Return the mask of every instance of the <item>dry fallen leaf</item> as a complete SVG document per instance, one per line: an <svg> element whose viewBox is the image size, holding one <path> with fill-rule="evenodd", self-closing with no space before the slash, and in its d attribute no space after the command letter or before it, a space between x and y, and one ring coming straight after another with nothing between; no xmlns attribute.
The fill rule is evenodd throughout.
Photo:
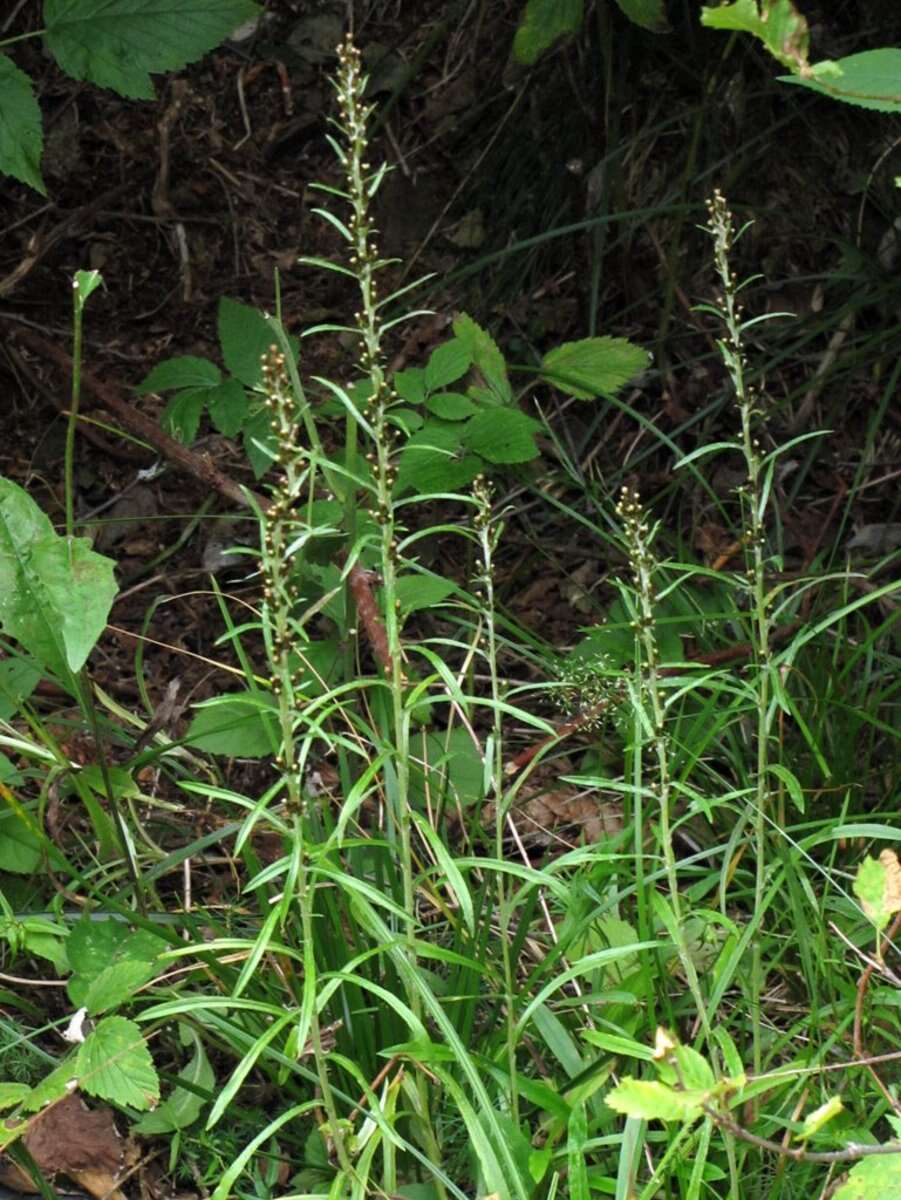
<svg viewBox="0 0 901 1200"><path fill-rule="evenodd" d="M50 1105L30 1120L29 1128L22 1138L23 1144L43 1174L50 1179L61 1173L99 1200L125 1200L116 1184L125 1164L127 1143L120 1136L114 1122L112 1110L105 1106L92 1110L75 1094L71 1094ZM37 1185L7 1156L0 1156L0 1184L19 1192L35 1193Z"/></svg>

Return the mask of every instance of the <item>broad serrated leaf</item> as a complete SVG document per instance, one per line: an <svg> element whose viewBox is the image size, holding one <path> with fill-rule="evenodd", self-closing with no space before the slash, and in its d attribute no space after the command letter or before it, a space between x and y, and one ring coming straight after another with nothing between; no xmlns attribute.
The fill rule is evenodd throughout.
<svg viewBox="0 0 901 1200"><path fill-rule="evenodd" d="M583 0L528 0L523 17L514 37L513 56L522 65L532 65L543 52L562 36L575 32L580 28L583 14Z"/></svg>
<svg viewBox="0 0 901 1200"><path fill-rule="evenodd" d="M220 696L213 702L197 710L185 738L186 743L211 753L232 757L262 758L275 753L278 743L277 725L271 697L259 693L241 692Z"/></svg>
<svg viewBox="0 0 901 1200"><path fill-rule="evenodd" d="M155 975L156 969L153 963L132 959L126 959L106 967L90 982L83 999L83 1005L91 1015L97 1015L117 1007L134 996L135 992Z"/></svg>
<svg viewBox="0 0 901 1200"><path fill-rule="evenodd" d="M656 1081L644 1081L626 1077L605 1096L606 1105L627 1116L647 1120L694 1120L701 1114L700 1104L707 1093L682 1092Z"/></svg>
<svg viewBox="0 0 901 1200"><path fill-rule="evenodd" d="M453 321L453 329L456 337L468 350L472 365L482 376L495 402L505 404L511 404L513 397L507 374L506 362L501 352L491 336L466 314L462 313Z"/></svg>
<svg viewBox="0 0 901 1200"><path fill-rule="evenodd" d="M671 28L667 18L664 0L617 0L620 9L632 22L643 28L655 33L665 33Z"/></svg>
<svg viewBox="0 0 901 1200"><path fill-rule="evenodd" d="M219 303L217 318L218 332L224 362L229 372L246 386L251 388L260 384L262 377L262 358L277 341L275 333L265 317L257 309L222 296ZM298 340L292 337L288 340L293 354L296 359Z"/></svg>
<svg viewBox="0 0 901 1200"><path fill-rule="evenodd" d="M897 1200L901 1193L901 1152L897 1153L866 1157L852 1167L846 1180L833 1195L833 1200Z"/></svg>
<svg viewBox="0 0 901 1200"><path fill-rule="evenodd" d="M80 1046L76 1061L81 1088L88 1093L121 1105L129 1105L142 1112L154 1107L159 1098L159 1082L149 1051L138 1026L132 1021L120 1016L111 1016L103 1019Z"/></svg>
<svg viewBox="0 0 901 1200"><path fill-rule="evenodd" d="M228 379L217 387L210 390L207 396L207 407L211 421L217 431L227 437L234 437L241 429L248 412L248 398L243 385L236 379Z"/></svg>
<svg viewBox="0 0 901 1200"><path fill-rule="evenodd" d="M591 399L597 396L612 397L627 383L649 365L650 357L645 350L625 339L605 336L562 344L544 356L540 374L561 391L580 399Z"/></svg>
<svg viewBox="0 0 901 1200"><path fill-rule="evenodd" d="M434 415L443 420L457 421L463 420L478 411L476 403L463 393L451 392L439 392L429 396L426 402L426 408Z"/></svg>
<svg viewBox="0 0 901 1200"><path fill-rule="evenodd" d="M835 73L823 69L825 64L815 64L812 75L795 75L780 77L781 81L796 84L832 98L864 108L884 112L901 112L901 48L885 47L848 56L827 65L838 69Z"/></svg>
<svg viewBox="0 0 901 1200"><path fill-rule="evenodd" d="M809 42L809 31L806 19L798 12L791 0L735 0L735 2L714 7L703 7L701 11L701 24L713 28L745 32L760 39L774 58L784 65L796 70L806 66Z"/></svg>
<svg viewBox="0 0 901 1200"><path fill-rule="evenodd" d="M141 394L177 389L193 389L215 388L221 381L221 372L215 364L206 359L194 356L180 356L163 361L153 368L137 386L136 391Z"/></svg>
<svg viewBox="0 0 901 1200"><path fill-rule="evenodd" d="M4 54L0 53L0 172L10 175L46 196L46 190L40 171L40 163L43 147L43 138L40 109L34 95L30 78L23 72Z"/></svg>
<svg viewBox="0 0 901 1200"><path fill-rule="evenodd" d="M170 1133L187 1127L197 1120L206 1102L202 1096L177 1083L168 1097L153 1111L145 1114L132 1128L133 1132L144 1136ZM211 1093L215 1086L215 1076L201 1040L191 1028L182 1024L181 1029L187 1029L194 1046L194 1053L185 1070L177 1078Z"/></svg>
<svg viewBox="0 0 901 1200"><path fill-rule="evenodd" d="M430 423L412 435L400 454L395 492L399 495L412 491L421 494L455 492L470 483L483 468L482 460L461 446L459 426L446 426Z"/></svg>
<svg viewBox="0 0 901 1200"><path fill-rule="evenodd" d="M67 956L74 973L68 984L68 996L76 1009L85 1005L90 986L103 972L122 962L152 963L168 945L165 940L146 930L132 930L126 924L112 919L98 920L83 919L74 925L67 940Z"/></svg>
<svg viewBox="0 0 901 1200"><path fill-rule="evenodd" d="M424 381L427 391L431 392L455 382L464 376L469 369L471 360L468 349L459 339L453 338L447 342L437 346L431 355L425 368Z"/></svg>
<svg viewBox="0 0 901 1200"><path fill-rule="evenodd" d="M426 397L425 372L420 368L408 368L394 374L392 382L398 396L409 404L422 404Z"/></svg>
<svg viewBox="0 0 901 1200"><path fill-rule="evenodd" d="M468 421L462 431L462 439L465 445L491 463L502 465L525 462L536 458L539 452L534 438L541 428L540 423L516 409L496 407L485 410Z"/></svg>
<svg viewBox="0 0 901 1200"><path fill-rule="evenodd" d="M0 630L17 640L32 656L63 679L80 670L106 624L106 620L117 591L113 561L94 552L88 539L57 536L48 518L22 488L8 480L0 479Z"/></svg>
<svg viewBox="0 0 901 1200"><path fill-rule="evenodd" d="M144 0L45 0L43 14L45 44L61 68L75 79L86 80L131 98L152 99L155 93L150 75L178 70L203 56L225 39L234 28L253 17L260 9L250 0Z"/></svg>
<svg viewBox="0 0 901 1200"><path fill-rule="evenodd" d="M202 389L189 389L178 393L169 400L161 416L160 426L174 438L189 446L196 438L207 395L207 388Z"/></svg>

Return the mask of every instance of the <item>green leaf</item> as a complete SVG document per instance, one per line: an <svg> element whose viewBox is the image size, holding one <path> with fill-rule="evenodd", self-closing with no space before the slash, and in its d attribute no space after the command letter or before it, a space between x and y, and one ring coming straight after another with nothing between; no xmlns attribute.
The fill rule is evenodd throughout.
<svg viewBox="0 0 901 1200"><path fill-rule="evenodd" d="M132 930L125 923L111 919L96 920L82 919L73 926L67 941L67 956L74 973L68 984L68 996L76 1008L84 1006L91 984L107 970L123 962L153 963L160 953L167 948L168 942L153 933L140 929Z"/></svg>
<svg viewBox="0 0 901 1200"><path fill-rule="evenodd" d="M658 1081L645 1081L626 1077L605 1096L606 1105L627 1116L647 1120L693 1120L701 1115L700 1103L704 1100L705 1093L680 1092Z"/></svg>
<svg viewBox="0 0 901 1200"><path fill-rule="evenodd" d="M627 383L649 365L650 357L645 350L625 339L604 336L563 344L546 354L542 360L541 375L562 391L579 399L590 399L599 395L611 398Z"/></svg>
<svg viewBox="0 0 901 1200"><path fill-rule="evenodd" d="M890 850L884 850L878 859L867 857L859 866L853 885L853 891L860 901L864 911L878 931L884 929L892 915L901 909L901 867L896 854Z"/></svg>
<svg viewBox="0 0 901 1200"><path fill-rule="evenodd" d="M513 57L521 64L530 65L560 37L577 31L581 26L583 11L583 0L528 0L522 20L514 38L513 47Z"/></svg>
<svg viewBox="0 0 901 1200"><path fill-rule="evenodd" d="M136 388L137 392L141 394L177 389L196 389L213 388L220 384L222 377L219 368L209 360L194 356L178 356L161 362L150 371Z"/></svg>
<svg viewBox="0 0 901 1200"><path fill-rule="evenodd" d="M469 807L483 800L484 768L481 752L466 729L456 727L448 733L428 732L424 740L417 738L411 763L410 792L413 804L424 809L427 797L433 805L445 798L454 806Z"/></svg>
<svg viewBox="0 0 901 1200"><path fill-rule="evenodd" d="M15 811L5 808L0 808L0 862L3 870L11 873L27 875L32 874L41 862L41 842L37 835L29 828Z"/></svg>
<svg viewBox="0 0 901 1200"><path fill-rule="evenodd" d="M169 401L161 417L160 424L174 438L187 445L193 442L197 435L200 420L207 397L207 389L180 391Z"/></svg>
<svg viewBox="0 0 901 1200"><path fill-rule="evenodd" d="M28 1084L12 1082L2 1082L0 1085L0 1110L10 1108L19 1104L29 1093L31 1089Z"/></svg>
<svg viewBox="0 0 901 1200"><path fill-rule="evenodd" d="M453 392L438 392L428 397L426 401L426 408L434 415L444 420L456 421L465 419L478 411L477 405L465 394Z"/></svg>
<svg viewBox="0 0 901 1200"><path fill-rule="evenodd" d="M151 99L155 96L150 74L175 71L196 60L220 43L234 28L259 12L257 5L247 0L164 0L45 0L43 13L45 43L61 68L76 80L87 80L131 98Z"/></svg>
<svg viewBox="0 0 901 1200"><path fill-rule="evenodd" d="M867 1157L862 1159L851 1168L847 1179L833 1195L833 1200L896 1200L901 1193L901 1151L897 1154L890 1154Z"/></svg>
<svg viewBox="0 0 901 1200"><path fill-rule="evenodd" d="M393 378L393 385L401 399L408 403L414 405L423 403L426 397L425 378L425 372L420 368L409 368L396 373Z"/></svg>
<svg viewBox="0 0 901 1200"><path fill-rule="evenodd" d="M113 1016L103 1019L80 1046L76 1059L81 1088L91 1094L121 1105L129 1105L142 1112L153 1107L159 1098L159 1082L149 1051L138 1026L124 1017Z"/></svg>
<svg viewBox="0 0 901 1200"><path fill-rule="evenodd" d="M115 563L93 551L87 538L68 539L57 535L47 517L22 488L8 480L0 479L0 627L6 635L16 638L28 652L63 679L80 670L103 629L117 589L113 573Z"/></svg>
<svg viewBox="0 0 901 1200"><path fill-rule="evenodd" d="M36 1112L70 1092L72 1080L77 1080L76 1062L72 1056L68 1056L48 1075L34 1087L22 1101L23 1109L29 1112ZM0 1145L4 1144L2 1138L0 1138Z"/></svg>
<svg viewBox="0 0 901 1200"><path fill-rule="evenodd" d="M799 1136L803 1139L807 1139L817 1133L830 1121L842 1112L844 1107L840 1097L832 1096L805 1117L802 1130Z"/></svg>
<svg viewBox="0 0 901 1200"><path fill-rule="evenodd" d="M242 433L243 448L252 468L256 480L260 479L269 469L276 458L278 450L278 441L272 430L270 415L264 407L261 407L244 422Z"/></svg>
<svg viewBox="0 0 901 1200"><path fill-rule="evenodd" d="M232 757L262 758L274 754L278 745L277 723L275 719L274 702L270 696L255 692L243 691L220 696L197 710L185 739L186 743L211 753Z"/></svg>
<svg viewBox="0 0 901 1200"><path fill-rule="evenodd" d="M671 28L666 15L664 0L617 0L618 5L624 14L635 24L654 33L665 33Z"/></svg>
<svg viewBox="0 0 901 1200"><path fill-rule="evenodd" d="M796 9L791 0L753 0L736 0L736 2L715 7L703 7L701 11L701 24L713 28L745 32L760 39L774 58L796 71L806 66L809 42L809 32L806 20Z"/></svg>
<svg viewBox="0 0 901 1200"><path fill-rule="evenodd" d="M248 413L248 399L244 387L237 379L229 379L207 393L207 407L212 422L217 431L227 437L234 437L240 430Z"/></svg>
<svg viewBox="0 0 901 1200"><path fill-rule="evenodd" d="M169 1096L153 1111L146 1114L131 1128L140 1135L164 1134L188 1127L197 1120L206 1102L202 1096L176 1084ZM194 1046L194 1054L185 1069L177 1078L211 1093L215 1087L215 1076L202 1042L196 1032L184 1022L179 1027L184 1042L186 1036Z"/></svg>
<svg viewBox="0 0 901 1200"><path fill-rule="evenodd" d="M484 410L471 419L463 429L462 438L464 444L490 462L496 464L511 464L529 461L538 456L539 451L534 439L541 428L540 423L516 409L498 407Z"/></svg>
<svg viewBox="0 0 901 1200"><path fill-rule="evenodd" d="M901 112L901 48L885 47L848 56L828 65L838 71L824 71L826 64L818 63L812 68L813 75L795 75L780 77L782 82L792 83L859 107L884 112Z"/></svg>
<svg viewBox="0 0 901 1200"><path fill-rule="evenodd" d="M262 377L262 357L277 341L275 333L266 318L257 309L222 296L219 303L217 318L219 338L224 362L229 372L246 386L252 388L260 384ZM288 338L293 353L296 357L298 343L296 338Z"/></svg>
<svg viewBox="0 0 901 1200"><path fill-rule="evenodd" d="M416 573L399 577L396 581L396 597L399 602L401 612L405 614L436 606L457 590L456 585L451 581L432 573Z"/></svg>
<svg viewBox="0 0 901 1200"><path fill-rule="evenodd" d="M43 141L40 109L34 96L30 78L13 63L6 54L0 53L0 172L10 175L46 196L46 190L40 170Z"/></svg>
<svg viewBox="0 0 901 1200"><path fill-rule="evenodd" d="M454 382L464 376L469 369L471 361L469 352L464 343L456 337L447 342L437 346L430 356L425 369L424 381L426 389L430 392Z"/></svg>
<svg viewBox="0 0 901 1200"><path fill-rule="evenodd" d="M156 972L155 965L150 962L131 959L125 959L106 967L91 981L83 998L83 1005L91 1015L97 1015L119 1006L132 997L141 986L152 978Z"/></svg>
<svg viewBox="0 0 901 1200"><path fill-rule="evenodd" d="M0 719L8 720L18 711L24 701L30 696L42 676L40 669L33 660L19 656L7 658L0 662Z"/></svg>
<svg viewBox="0 0 901 1200"><path fill-rule="evenodd" d="M460 427L443 425L434 422L426 425L410 437L400 455L395 489L398 496L411 490L423 495L445 492L455 492L472 481L483 468L483 461L475 455L467 453L461 442Z"/></svg>
<svg viewBox="0 0 901 1200"><path fill-rule="evenodd" d="M97 269L76 271L73 282L75 298L78 311L82 312L89 298L93 293L103 282L102 276Z"/></svg>
<svg viewBox="0 0 901 1200"><path fill-rule="evenodd" d="M512 404L513 396L507 375L506 361L492 337L464 312L453 321L453 329L456 337L467 349L471 359L472 366L480 373L497 403Z"/></svg>

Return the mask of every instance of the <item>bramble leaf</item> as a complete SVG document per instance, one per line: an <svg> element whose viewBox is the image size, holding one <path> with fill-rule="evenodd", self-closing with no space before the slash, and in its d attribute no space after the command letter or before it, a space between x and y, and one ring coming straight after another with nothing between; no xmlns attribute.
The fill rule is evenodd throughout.
<svg viewBox="0 0 901 1200"><path fill-rule="evenodd" d="M153 99L155 94L150 74L175 71L200 58L227 37L231 31L260 11L252 0L180 0L177 5L168 0L44 0L44 37L48 49L64 72L79 80L86 80L130 98Z"/></svg>
<svg viewBox="0 0 901 1200"><path fill-rule="evenodd" d="M559 389L579 399L589 399L599 396L610 397L648 366L649 356L645 350L625 339L604 336L565 343L547 353L542 361L541 375Z"/></svg>
<svg viewBox="0 0 901 1200"><path fill-rule="evenodd" d="M0 54L0 171L16 178L32 187L43 195L47 193L40 170L43 141L40 109L34 96L31 81L5 54Z"/></svg>

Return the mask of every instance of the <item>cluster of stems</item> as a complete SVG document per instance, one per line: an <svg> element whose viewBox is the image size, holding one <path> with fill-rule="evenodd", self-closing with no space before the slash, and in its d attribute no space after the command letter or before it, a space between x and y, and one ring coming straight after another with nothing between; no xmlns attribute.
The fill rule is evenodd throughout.
<svg viewBox="0 0 901 1200"><path fill-rule="evenodd" d="M739 491L743 520L747 586L753 633L755 706L756 711L753 826L756 861L754 908L756 919L762 919L766 880L766 821L769 797L768 774L772 662L765 570L766 540L764 523L766 499L763 456L756 430L762 416L759 392L750 384L743 348L744 327L739 296L742 287L730 263L730 252L746 227L736 231L733 216L718 189L708 202L708 231L714 242L714 260L722 291L717 310L725 330L725 337L719 340L719 349L730 378L740 418L742 454L748 476ZM754 1071L761 1070L761 1023L759 1019L760 998L765 983L762 962L762 937L756 937L752 954L751 993L754 1016Z"/></svg>

